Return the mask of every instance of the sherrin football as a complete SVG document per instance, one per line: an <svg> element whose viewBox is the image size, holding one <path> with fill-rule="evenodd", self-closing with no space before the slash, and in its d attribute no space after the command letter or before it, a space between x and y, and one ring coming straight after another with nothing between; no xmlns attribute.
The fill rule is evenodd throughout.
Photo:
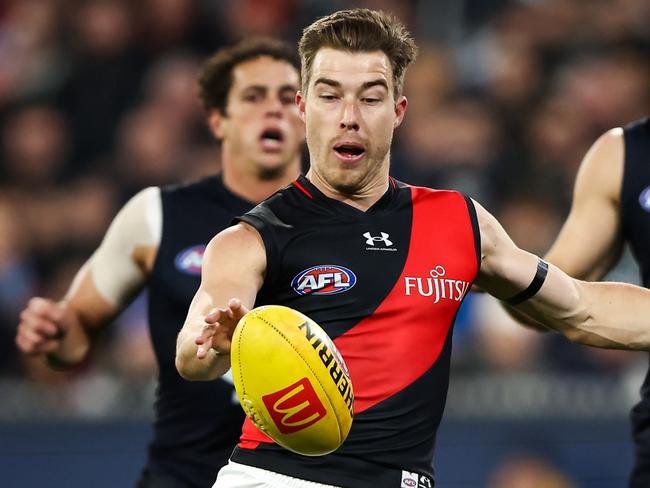
<svg viewBox="0 0 650 488"><path fill-rule="evenodd" d="M352 384L343 358L327 334L313 321L301 313L288 307L272 305L255 308L242 317L234 332L231 348L231 362L234 384L243 409L255 426L283 447L299 454L314 456L327 454L337 449L345 440L352 426L354 397Z"/></svg>

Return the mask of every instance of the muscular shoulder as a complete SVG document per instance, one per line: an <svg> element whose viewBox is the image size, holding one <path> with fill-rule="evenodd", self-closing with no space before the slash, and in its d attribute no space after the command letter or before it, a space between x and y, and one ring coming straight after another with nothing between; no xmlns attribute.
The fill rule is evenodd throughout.
<svg viewBox="0 0 650 488"><path fill-rule="evenodd" d="M266 263L266 252L261 236L255 228L243 221L220 232L209 242L204 255L203 270L214 269L220 274L224 272L240 273L245 271L253 275L261 276L265 273Z"/></svg>
<svg viewBox="0 0 650 488"><path fill-rule="evenodd" d="M604 197L616 202L620 201L620 191L622 183L624 166L624 136L622 128L615 128L604 133L591 147L583 159L576 180L574 198L584 198L594 196Z"/></svg>
<svg viewBox="0 0 650 488"><path fill-rule="evenodd" d="M159 187L148 187L135 194L122 208L118 213L110 226L120 232L112 232L119 235L113 237L126 240L130 246L158 246L161 236L162 220L161 192Z"/></svg>

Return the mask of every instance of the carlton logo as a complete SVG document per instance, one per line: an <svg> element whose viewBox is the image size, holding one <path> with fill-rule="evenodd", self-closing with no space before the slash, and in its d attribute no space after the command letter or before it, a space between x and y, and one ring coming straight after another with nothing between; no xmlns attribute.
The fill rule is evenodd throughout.
<svg viewBox="0 0 650 488"><path fill-rule="evenodd" d="M203 257L206 247L206 245L197 245L184 249L178 253L175 259L175 267L181 272L191 275L200 276Z"/></svg>
<svg viewBox="0 0 650 488"><path fill-rule="evenodd" d="M355 284L357 279L354 273L350 270L344 267L335 265L319 265L307 269L301 272L293 278L291 285L295 292L301 295L311 294L316 295L331 295L345 292L350 290Z"/></svg>
<svg viewBox="0 0 650 488"><path fill-rule="evenodd" d="M645 211L650 212L650 185L643 190L639 196L639 202L641 206Z"/></svg>
<svg viewBox="0 0 650 488"><path fill-rule="evenodd" d="M422 296L429 297L433 297L434 303L438 303L442 299L446 300L461 301L471 284L466 281L447 278L444 266L438 265L429 271L429 277L404 277L405 283L405 295L408 296L416 294Z"/></svg>
<svg viewBox="0 0 650 488"><path fill-rule="evenodd" d="M274 422L281 433L288 434L302 430L316 423L326 415L326 410L307 377L277 392L262 396L263 401Z"/></svg>

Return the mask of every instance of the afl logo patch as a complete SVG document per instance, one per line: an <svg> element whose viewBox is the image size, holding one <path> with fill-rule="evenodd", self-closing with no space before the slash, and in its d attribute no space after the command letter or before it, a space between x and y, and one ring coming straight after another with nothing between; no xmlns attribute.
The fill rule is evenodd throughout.
<svg viewBox="0 0 650 488"><path fill-rule="evenodd" d="M650 212L650 186L648 186L640 193L639 198L639 202L642 208L648 212Z"/></svg>
<svg viewBox="0 0 650 488"><path fill-rule="evenodd" d="M201 275L201 267L203 259L203 255L207 245L196 245L185 249L178 253L175 259L175 266L177 270L186 274L197 276Z"/></svg>
<svg viewBox="0 0 650 488"><path fill-rule="evenodd" d="M354 273L350 270L344 267L335 265L319 265L307 269L301 272L293 278L291 285L295 292L301 295L311 294L316 295L331 295L345 292L350 290L356 283L357 279Z"/></svg>

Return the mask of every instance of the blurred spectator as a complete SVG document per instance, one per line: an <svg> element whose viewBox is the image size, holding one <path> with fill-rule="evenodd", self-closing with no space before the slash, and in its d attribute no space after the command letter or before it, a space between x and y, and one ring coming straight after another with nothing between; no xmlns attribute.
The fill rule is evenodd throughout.
<svg viewBox="0 0 650 488"><path fill-rule="evenodd" d="M519 246L543 254L569 204L575 171L585 151L602 131L646 114L650 103L650 3L646 0L599 0L594 2L479 0L421 2L388 0L243 0L239 1L163 0L8 0L0 3L0 335L15 325L15 314L27 294L59 295L71 272L97 243L105 226L121 203L142 187L190 179L214 172L219 150L206 131L195 91L197 59L223 45L259 32L296 40L302 28L316 17L337 9L358 6L388 9L409 24L420 46L420 57L407 74L406 89L409 107L404 126L397 131L393 155L393 175L409 183L459 189L494 210ZM550 336L534 340L527 330L512 326L484 296L468 298L458 329L461 339L453 346L463 371L542 371L546 374L624 374L638 356L579 348ZM57 376L46 380L74 386L87 375L98 374L94 389L103 384L105 372L130 370L140 379L152 371L148 355L131 362L146 336L137 306L115 333L103 339L104 355L78 377ZM0 336L0 364L14 371L23 366L31 378L45 378L37 365L19 365ZM75 397L66 404L70 411L84 408ZM100 412L97 404L87 411Z"/></svg>
<svg viewBox="0 0 650 488"><path fill-rule="evenodd" d="M71 44L74 48L71 57L72 65L70 74L61 92L60 101L68 116L74 136L74 155L78 170L83 170L95 156L109 151L113 148L115 128L119 119L137 100L139 82L146 63L139 46L133 44L137 29L132 4L123 0L82 0L76 10L72 4L67 19L71 35Z"/></svg>
<svg viewBox="0 0 650 488"><path fill-rule="evenodd" d="M405 148L403 166L397 169L396 176L404 178L407 182L460 190L485 203L491 202L492 194L488 174L501 155L501 136L499 126L492 123L492 114L489 107L483 101L467 98L459 98L443 104L434 110L415 110L411 117L406 119L405 126L400 139Z"/></svg>
<svg viewBox="0 0 650 488"><path fill-rule="evenodd" d="M64 47L60 41L60 19L62 0L8 0L2 3L4 9L0 22L0 105L15 100L50 95L60 86L67 72L68 60L64 54Z"/></svg>
<svg viewBox="0 0 650 488"><path fill-rule="evenodd" d="M504 461L495 470L490 477L488 488L578 488L576 484L545 460L531 455L516 455Z"/></svg>
<svg viewBox="0 0 650 488"><path fill-rule="evenodd" d="M2 132L2 163L0 167L4 177L4 183L13 185L24 190L36 188L43 189L59 183L66 169L70 147L70 133L64 118L62 114L50 105L34 103L21 106L12 111L8 117Z"/></svg>
<svg viewBox="0 0 650 488"><path fill-rule="evenodd" d="M115 150L114 169L116 177L120 182L124 192L123 199L132 195L138 190L147 186L168 184L179 179L179 174L182 167L182 157L188 137L187 128L179 128L174 122L173 117L169 117L164 108L150 103L139 107L128 114L122 121L119 127Z"/></svg>

